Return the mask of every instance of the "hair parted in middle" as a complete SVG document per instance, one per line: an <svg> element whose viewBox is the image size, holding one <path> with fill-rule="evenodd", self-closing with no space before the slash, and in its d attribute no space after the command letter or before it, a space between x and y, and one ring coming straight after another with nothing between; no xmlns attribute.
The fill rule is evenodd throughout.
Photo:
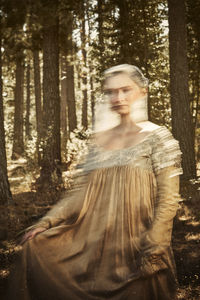
<svg viewBox="0 0 200 300"><path fill-rule="evenodd" d="M136 66L128 64L121 64L112 67L104 71L104 82L109 78L116 75L123 73L127 74L139 87L144 88L148 88L148 80L144 75L140 69Z"/></svg>

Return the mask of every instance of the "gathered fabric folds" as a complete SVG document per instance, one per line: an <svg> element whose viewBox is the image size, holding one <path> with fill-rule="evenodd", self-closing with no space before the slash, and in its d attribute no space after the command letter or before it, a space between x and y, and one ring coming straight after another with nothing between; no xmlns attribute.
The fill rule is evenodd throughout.
<svg viewBox="0 0 200 300"><path fill-rule="evenodd" d="M8 299L25 300L63 300L98 299L171 300L175 296L176 280L175 268L171 244L171 235L173 220L178 207L179 195L179 174L181 174L180 159L180 150L177 142L165 127L159 127L139 144L128 148L119 150L107 151L97 147L91 150L85 163L84 170L74 181L74 188L66 194L54 208L36 224L32 228L42 226L48 229L33 239L25 243L20 252L12 282L12 290L10 287Z"/></svg>

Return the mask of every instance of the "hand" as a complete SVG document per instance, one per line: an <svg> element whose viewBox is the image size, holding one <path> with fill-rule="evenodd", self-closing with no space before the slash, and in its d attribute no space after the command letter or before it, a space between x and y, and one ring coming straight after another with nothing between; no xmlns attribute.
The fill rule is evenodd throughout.
<svg viewBox="0 0 200 300"><path fill-rule="evenodd" d="M43 227L39 227L34 229L33 229L24 234L20 243L20 245L22 245L27 241L32 239L38 234L42 232L47 230L47 229Z"/></svg>

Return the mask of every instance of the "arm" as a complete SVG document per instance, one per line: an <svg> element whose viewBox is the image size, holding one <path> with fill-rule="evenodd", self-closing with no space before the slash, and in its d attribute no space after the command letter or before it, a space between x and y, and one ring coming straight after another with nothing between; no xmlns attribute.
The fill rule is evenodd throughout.
<svg viewBox="0 0 200 300"><path fill-rule="evenodd" d="M43 217L35 224L27 228L26 231L35 230L33 229L41 228L45 228L46 230L53 227L60 225L64 223L66 224L70 224L74 222L78 216L81 210L81 208L83 204L84 197L87 186L88 174L82 174L77 176L74 178L74 182L72 188L64 194L60 201Z"/></svg>
<svg viewBox="0 0 200 300"><path fill-rule="evenodd" d="M85 159L85 163L81 164L83 170L75 178L71 189L65 193L59 202L43 217L35 224L27 228L25 231L26 232L21 241L21 244L33 238L38 234L51 228L58 226L62 224L71 224L75 222L79 215L84 202L84 198L88 183L90 174L87 169L87 163L91 160L93 155L91 149L89 149L89 152ZM85 213L85 209L82 213L83 214Z"/></svg>
<svg viewBox="0 0 200 300"><path fill-rule="evenodd" d="M179 194L179 176L182 172L181 165L181 152L178 143L167 128L161 127L154 139L152 149L152 167L155 175L157 186L157 193L156 200L154 204L154 216L153 221L150 227L143 235L141 239L141 246L144 256L155 256L160 255L171 245L171 236L173 223L173 219L176 214L180 197Z"/></svg>
<svg viewBox="0 0 200 300"><path fill-rule="evenodd" d="M149 256L161 255L165 250L165 249L169 247L171 243L171 236L173 223L173 219L176 214L178 208L179 196L179 175L171 177L171 173L175 171L173 166L162 169L156 177L157 185L157 197L155 205L154 218L151 226L149 230L145 232L142 238L141 245L145 256Z"/></svg>

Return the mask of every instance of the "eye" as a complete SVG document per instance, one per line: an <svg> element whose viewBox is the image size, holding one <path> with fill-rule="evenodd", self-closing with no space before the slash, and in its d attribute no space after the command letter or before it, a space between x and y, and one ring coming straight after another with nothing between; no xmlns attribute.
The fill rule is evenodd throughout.
<svg viewBox="0 0 200 300"><path fill-rule="evenodd" d="M104 94L107 96L111 96L113 93L113 91L111 90L104 90Z"/></svg>
<svg viewBox="0 0 200 300"><path fill-rule="evenodd" d="M125 93L125 94L133 90L131 89L133 88L127 88L129 87L123 89L123 93Z"/></svg>
<svg viewBox="0 0 200 300"><path fill-rule="evenodd" d="M104 95L110 98L115 97L117 95L118 91L114 89L109 89L104 91Z"/></svg>

